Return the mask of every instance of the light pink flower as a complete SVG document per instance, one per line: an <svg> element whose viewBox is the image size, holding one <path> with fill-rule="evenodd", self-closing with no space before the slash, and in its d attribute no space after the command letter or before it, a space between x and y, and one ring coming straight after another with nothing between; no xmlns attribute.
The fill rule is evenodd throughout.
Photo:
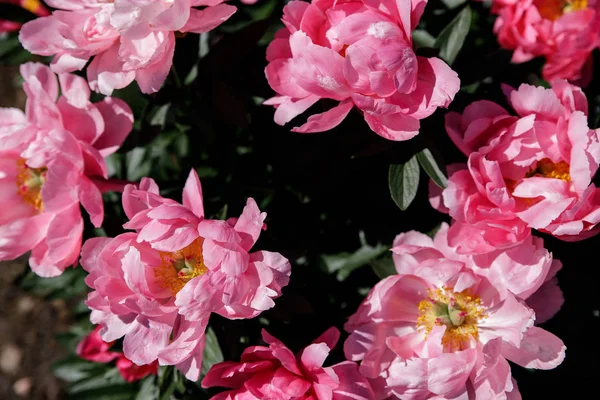
<svg viewBox="0 0 600 400"><path fill-rule="evenodd" d="M598 168L600 157L599 131L587 127L587 102L582 90L563 81L554 81L552 90L523 84L516 91L506 87L508 99L518 116L513 116L497 104L487 101L478 101L468 106L463 114L449 113L446 117L446 128L452 140L469 157L467 167L455 165L451 167L448 187L440 194L434 187L430 194L435 207L450 214L457 222L450 227L449 240L463 253L481 253L504 247L509 247L526 239L532 228L549 233L563 240L580 240L597 233L600 219L600 194L591 181Z"/></svg>
<svg viewBox="0 0 600 400"><path fill-rule="evenodd" d="M548 81L559 78L586 84L591 77L592 67L591 52L600 45L600 3L596 0L493 0L492 12L498 15L494 28L501 46L508 49L515 50L512 61L518 63L525 62L535 57L542 56L546 58L546 63L543 69L543 77Z"/></svg>
<svg viewBox="0 0 600 400"><path fill-rule="evenodd" d="M507 251L470 257L458 254L446 241L448 226L443 225L433 240L424 234L409 232L397 236L392 249L398 274L384 279L375 286L345 326L350 335L344 346L347 359L360 362L360 373L372 380L372 386L378 388L377 398L382 399L391 396L407 399L442 398L487 399L519 398L517 387L511 376L508 360L527 368L550 369L561 363L565 354L565 347L561 340L550 333L533 325L537 314L524 300L534 298L531 294L541 287L548 294L546 288L556 284L552 277L560 266L542 247L541 240L535 239ZM561 302L549 301L550 306L541 310L549 317L558 310Z"/></svg>
<svg viewBox="0 0 600 400"><path fill-rule="evenodd" d="M29 263L35 273L46 277L59 275L66 268L76 263L81 247L83 227L80 205L85 208L95 226L100 226L104 214L101 191L112 189L107 183L107 168L104 158L117 150L132 128L133 118L130 108L121 100L108 97L97 103L89 102L90 91L85 79L69 74L60 74L58 79L48 67L37 63L21 64L21 74L25 80L24 89L28 97L25 113L17 109L0 108L0 202L4 210L0 216L0 260L11 260L31 250ZM58 97L59 83L62 96Z"/></svg>
<svg viewBox="0 0 600 400"><path fill-rule="evenodd" d="M375 2L359 0L340 1L326 0L313 0L311 4L303 1L291 1L284 8L283 21L286 27L277 32L267 51L268 66L264 69L270 85L278 94L264 103L276 107L275 122L281 125L285 124L321 99L339 100L338 105L323 113L310 116L305 124L291 130L302 133L326 131L338 125L355 105L363 114L365 120L374 132L389 140L408 140L418 133L421 119L430 115L439 107L446 107L459 89L459 80L456 73L441 59L419 57L414 53L411 33L417 24L426 4L426 0L387 0Z"/></svg>
<svg viewBox="0 0 600 400"><path fill-rule="evenodd" d="M135 79L143 93L151 93L159 90L171 68L175 44L175 32L203 33L212 30L230 17L237 10L233 6L222 4L223 0L121 0L107 1L85 0L47 0L48 4L57 9L51 16L36 19L25 24L21 30L19 38L25 48L35 54L54 57L51 67L57 72L68 72L82 69L91 58L95 57L87 69L88 80L91 88L104 94L111 94L113 90L125 87Z"/></svg>
<svg viewBox="0 0 600 400"><path fill-rule="evenodd" d="M139 186L127 185L123 195L123 207L130 220L123 226L134 231L111 238L92 238L83 245L81 265L90 273L85 282L95 291L90 293L87 304L92 310L91 321L103 326L101 333L103 340L111 341L124 336L123 348L125 356L138 365L149 364L158 359L161 365L174 365L192 380L198 379L205 339L204 333L210 314L214 312L231 319L251 318L274 306L273 299L281 295L281 289L289 282L290 264L281 254L264 251L248 253L260 234L266 214L260 212L254 200L250 198L239 219L233 218L226 221L205 219L201 186L197 174L192 169L183 191L183 204L161 197L157 186L153 180L144 177Z"/></svg>
<svg viewBox="0 0 600 400"><path fill-rule="evenodd" d="M347 399L370 400L374 398L372 390L367 380L359 374L356 363L347 361L336 364L330 367L322 367L325 360L338 341L340 333L337 329L331 327L311 344L295 355L282 343L262 329L262 338L269 346L252 346L244 350L240 362L222 362L212 366L202 381L202 386L206 388L218 386L231 389L213 396L210 400L259 400L268 399L291 400L343 400Z"/></svg>

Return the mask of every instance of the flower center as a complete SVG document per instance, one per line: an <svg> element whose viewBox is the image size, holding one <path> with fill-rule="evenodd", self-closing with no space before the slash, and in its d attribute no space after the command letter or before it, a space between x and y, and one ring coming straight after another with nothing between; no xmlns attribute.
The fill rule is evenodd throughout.
<svg viewBox="0 0 600 400"><path fill-rule="evenodd" d="M202 252L202 248L203 238L196 238L191 244L180 250L173 252L160 252L161 264L154 269L154 274L158 281L159 285L170 288L174 294L178 293L190 280L205 273L208 270L204 263Z"/></svg>
<svg viewBox="0 0 600 400"><path fill-rule="evenodd" d="M451 352L463 350L471 347L471 339L478 340L478 322L486 317L481 299L470 294L467 290L457 293L450 288L443 287L428 291L428 297L420 302L418 306L420 314L416 324L418 329L424 331L426 338L434 326L446 325L446 330L442 339L442 343L445 352Z"/></svg>
<svg viewBox="0 0 600 400"><path fill-rule="evenodd" d="M569 164L564 161L560 161L557 163L552 162L549 158L545 158L537 162L536 167L526 174L527 178L535 176L549 178L560 179L569 182L570 180L570 168Z"/></svg>
<svg viewBox="0 0 600 400"><path fill-rule="evenodd" d="M555 20L565 13L587 9L588 5L588 0L535 0L534 3L542 17L551 20Z"/></svg>
<svg viewBox="0 0 600 400"><path fill-rule="evenodd" d="M22 158L17 161L17 177L16 175L17 192L23 199L27 203L32 205L39 212L43 211L43 206L41 194L41 189L46 180L47 167L37 168L31 168L26 165L26 161Z"/></svg>

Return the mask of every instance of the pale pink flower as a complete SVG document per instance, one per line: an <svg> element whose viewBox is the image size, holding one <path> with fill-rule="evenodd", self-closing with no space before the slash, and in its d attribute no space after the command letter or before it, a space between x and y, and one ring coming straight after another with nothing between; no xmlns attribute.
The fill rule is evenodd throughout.
<svg viewBox="0 0 600 400"><path fill-rule="evenodd" d="M587 101L582 91L564 81L554 81L552 90L523 84L516 91L505 87L510 103L518 116L513 116L497 104L487 101L478 101L468 106L463 114L449 113L446 117L446 128L452 140L469 157L467 166L454 165L449 169L450 175L448 187L441 194L435 188L431 191L432 203L435 207L450 214L457 222L450 227L449 240L463 253L481 253L522 242L531 234L531 228L546 232L564 240L580 240L598 233L597 225L600 220L600 194L592 181L600 160L599 131L589 129L587 123Z"/></svg>
<svg viewBox="0 0 600 400"><path fill-rule="evenodd" d="M223 0L120 0L108 1L86 0L47 0L48 5L58 9L50 16L36 19L25 24L21 30L19 38L25 48L35 54L54 57L51 66L55 72L69 72L82 69L93 56L92 62L87 69L88 80L91 88L104 94L111 94L113 90L125 87L135 79L143 93L151 93L159 90L171 68L175 44L175 32L190 33L208 32L229 18L237 10L233 6L222 4Z"/></svg>
<svg viewBox="0 0 600 400"><path fill-rule="evenodd" d="M515 50L512 58L513 62L519 63L528 61L535 57L542 56L546 58L546 63L543 69L543 77L548 81L559 78L586 84L591 77L592 63L591 52L600 45L600 3L596 0L493 0L492 12L498 15L494 28L501 46L508 49Z"/></svg>
<svg viewBox="0 0 600 400"><path fill-rule="evenodd" d="M81 247L83 227L80 204L86 209L94 226L100 226L104 215L101 191L114 189L107 181L107 168L104 158L117 150L132 128L133 116L129 107L121 100L108 97L97 103L91 103L89 87L84 79L70 74L55 75L48 67L37 63L21 64L21 74L25 80L24 89L27 95L26 112L9 108L0 108L0 202L3 208L0 218L0 260L11 260L31 250L29 263L35 273L43 277L55 276L76 263Z"/></svg>
<svg viewBox="0 0 600 400"><path fill-rule="evenodd" d="M291 1L285 6L282 20L286 27L278 31L267 49L268 65L265 72L270 85L278 94L264 103L276 107L275 122L281 125L285 124L321 99L339 100L338 105L323 113L310 116L305 124L291 130L302 133L326 131L338 125L355 105L363 114L366 122L374 132L389 140L408 140L418 133L421 119L430 115L439 107L447 107L459 89L459 80L456 73L441 59L418 57L413 50L412 31L418 23L427 0L387 0L375 2L363 0L336 1L330 0L314 0L310 3L302 1Z"/></svg>
<svg viewBox="0 0 600 400"><path fill-rule="evenodd" d="M458 254L446 241L447 226L443 224L433 240L422 233L410 232L397 236L392 249L398 274L386 278L377 284L345 326L350 335L344 346L347 359L360 362L360 373L371 379L379 399L395 396L404 399L444 398L487 399L520 398L507 359L526 368L551 369L561 363L565 354L565 346L559 338L534 325L537 313L523 300L535 298L531 293L541 287L548 294L547 288L557 284L553 277L560 265L542 247L541 240L536 239L506 251L470 257ZM559 309L562 299L559 295L559 301L536 302L550 305L540 310L549 318Z"/></svg>
<svg viewBox="0 0 600 400"><path fill-rule="evenodd" d="M211 400L262 400L267 399L290 400L344 400L348 399L361 400L370 400L374 399L372 390L367 380L359 374L357 363L346 361L327 367L322 366L339 339L340 332L332 326L311 344L295 355L281 342L262 329L262 337L268 346L253 346L245 349L239 362L222 362L212 366L202 381L202 386L206 388L218 386L230 389L211 397Z"/></svg>
<svg viewBox="0 0 600 400"><path fill-rule="evenodd" d="M161 196L153 179L143 178L139 186L127 185L123 195L123 207L130 220L124 227L135 231L122 234L114 238L92 238L83 245L81 265L90 273L85 282L95 291L90 293L87 304L92 310L91 321L102 326L101 334L104 341L111 341L124 336L123 349L125 356L139 366L157 361L162 365L174 365L192 380L198 379L205 339L204 333L210 314L214 312L231 319L251 318L274 306L273 299L281 295L281 289L289 282L290 264L281 254L264 251L248 253L260 234L266 214L260 212L254 200L249 198L239 219L233 218L226 221L205 219L201 186L197 174L192 169L183 191L183 205Z"/></svg>

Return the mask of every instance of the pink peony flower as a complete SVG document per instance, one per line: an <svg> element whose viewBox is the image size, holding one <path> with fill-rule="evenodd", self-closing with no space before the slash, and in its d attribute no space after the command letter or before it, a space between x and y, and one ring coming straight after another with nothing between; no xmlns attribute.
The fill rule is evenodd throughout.
<svg viewBox="0 0 600 400"><path fill-rule="evenodd" d="M345 344L345 354L348 359L361 362L359 372L372 380L372 386L378 389L377 398L381 399L393 396L406 399L442 398L487 399L520 398L507 359L526 368L552 369L564 360L565 347L560 339L533 324L537 313L523 300L534 299L532 293L541 288L547 293L557 293L547 288L557 287L553 276L560 266L543 247L540 239L533 239L507 251L475 256L464 256L448 245L447 236L448 226L443 224L433 240L424 234L410 232L399 235L394 242L394 260L398 274L386 278L377 284L345 326L350 335ZM546 302L536 299L546 317L553 316L563 301L560 294L558 302L547 297Z"/></svg>
<svg viewBox="0 0 600 400"><path fill-rule="evenodd" d="M268 399L291 400L308 400L317 399L342 400L346 399L365 400L373 399L373 392L367 380L359 374L356 363L345 361L329 367L323 367L323 363L339 339L340 332L333 326L295 356L286 346L263 329L262 334L263 339L269 346L255 346L247 348L242 354L240 362L223 362L213 365L201 383L204 388L219 386L231 389L211 397L211 400L259 400Z"/></svg>
<svg viewBox="0 0 600 400"><path fill-rule="evenodd" d="M38 0L0 0L0 4L3 3L12 4L20 7L38 16L46 16L50 14L47 8ZM16 31L23 25L20 22L8 20L0 18L0 33Z"/></svg>
<svg viewBox="0 0 600 400"><path fill-rule="evenodd" d="M89 274L85 282L93 289L86 303L92 310L91 319L93 323L102 325L101 336L107 342L124 336L123 350L126 357L138 365L148 364L158 360L161 365L174 365L193 381L198 379L205 339L204 333L210 314L214 312L231 319L251 318L274 306L273 299L281 295L281 290L289 282L290 264L281 254L264 251L248 253L260 234L266 214L261 213L253 199L249 199L239 219L233 218L226 221L205 219L201 186L197 174L192 169L183 191L183 205L161 196L153 179L143 178L139 186L127 185L123 195L123 207L130 220L124 227L135 231L122 234L114 238L92 238L83 245L81 264Z"/></svg>
<svg viewBox="0 0 600 400"><path fill-rule="evenodd" d="M94 330L79 343L76 349L76 353L83 359L98 363L107 363L116 359L116 367L123 378L130 383L141 379L152 374L156 375L158 371L158 363L156 362L146 365L138 366L128 359L120 352L115 352L109 351L114 342L107 343L103 341L99 333L101 327L97 326Z"/></svg>
<svg viewBox="0 0 600 400"><path fill-rule="evenodd" d="M439 107L447 107L459 89L459 80L456 73L440 59L417 57L413 49L411 33L417 24L426 4L426 0L399 1L389 0L374 2L359 0L338 1L326 0L313 0L311 4L301 1L291 1L284 8L283 21L286 27L277 32L267 51L268 66L264 69L270 85L278 94L264 103L276 107L275 122L283 125L323 98L339 101L338 105L323 113L311 116L305 124L291 130L302 133L326 131L338 125L355 105L362 113L367 123L374 132L389 140L408 140L418 133L421 119L430 115Z"/></svg>
<svg viewBox="0 0 600 400"><path fill-rule="evenodd" d="M0 199L3 209L0 219L0 261L14 259L31 250L29 263L35 273L43 277L55 276L76 263L81 247L83 227L80 204L85 208L95 226L100 226L103 219L103 205L101 191L115 189L106 182L107 168L104 158L117 150L132 128L133 117L130 108L121 100L108 97L96 104L89 101L90 92L85 79L69 74L60 74L58 80L48 67L37 63L21 64L25 92L28 96L25 114L18 109L0 108ZM59 84L62 95L58 96Z"/></svg>
<svg viewBox="0 0 600 400"><path fill-rule="evenodd" d="M446 128L452 140L469 157L467 166L452 166L448 186L441 194L441 202L438 190L431 190L432 203L437 208L450 214L457 222L450 227L449 242L462 253L480 253L503 247L509 247L526 239L532 228L549 233L563 240L580 240L597 233L600 219L600 192L591 182L600 161L599 130L590 130L587 125L587 101L582 91L564 81L555 81L552 90L523 84L517 91L507 88L508 99L518 116L511 115L497 104L487 101L478 101L467 107L463 114L449 113L446 117Z"/></svg>
<svg viewBox="0 0 600 400"><path fill-rule="evenodd" d="M546 63L543 69L543 78L549 81L557 78L580 82L585 85L591 77L591 52L600 45L600 3L596 0L493 0L492 12L498 15L494 28L501 46L515 51L511 60L516 63L526 62L535 57L542 56L546 58Z"/></svg>
<svg viewBox="0 0 600 400"><path fill-rule="evenodd" d="M26 23L21 30L19 38L25 48L35 54L54 57L51 67L57 72L69 72L82 69L91 58L95 57L87 69L88 80L91 88L104 94L111 94L113 90L125 87L135 79L143 93L151 93L159 90L171 68L175 44L175 32L203 33L212 30L230 17L237 10L233 6L222 4L222 0L121 0L107 1L85 0L47 0L48 4L57 9L52 15Z"/></svg>

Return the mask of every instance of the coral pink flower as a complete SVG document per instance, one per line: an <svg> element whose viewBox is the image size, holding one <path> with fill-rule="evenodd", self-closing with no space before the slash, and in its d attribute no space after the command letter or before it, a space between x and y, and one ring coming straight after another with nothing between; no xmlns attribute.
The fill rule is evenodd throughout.
<svg viewBox="0 0 600 400"><path fill-rule="evenodd" d="M144 93L151 93L159 90L171 67L175 44L175 32L203 33L215 28L230 17L237 9L231 5L221 4L223 0L121 0L107 1L85 0L47 0L48 4L57 9L52 15L26 23L21 30L19 38L25 48L35 54L54 57L52 67L55 72L68 72L82 69L91 57L95 57L86 70L91 89L110 95L113 90L125 87L135 80Z"/></svg>
<svg viewBox="0 0 600 400"><path fill-rule="evenodd" d="M306 124L291 130L302 133L326 131L338 125L355 105L362 113L367 123L374 132L389 140L406 140L418 134L421 119L430 115L439 107L446 107L459 89L459 80L456 73L440 59L418 57L413 50L411 33L417 24L426 4L426 0L387 0L375 2L359 0L338 1L326 0L313 0L311 4L301 1L291 1L284 8L283 21L286 27L277 32L267 51L268 65L265 72L270 85L278 94L264 103L276 107L275 122L282 125L303 112L322 98L340 101L338 105L323 113L310 116Z"/></svg>
<svg viewBox="0 0 600 400"><path fill-rule="evenodd" d="M525 62L535 57L542 56L546 58L546 63L543 69L543 77L549 81L557 78L578 81L585 85L591 76L591 52L600 45L600 3L596 0L493 0L492 12L498 15L494 28L501 46L508 49L515 50L512 60L517 63Z"/></svg>
<svg viewBox="0 0 600 400"><path fill-rule="evenodd" d="M116 359L116 366L122 377L128 382L134 382L152 374L156 375L158 371L158 363L156 362L146 365L138 366L128 359L120 352L115 352L109 351L114 342L107 343L103 341L99 333L101 327L97 326L94 330L79 343L76 349L76 353L83 359L98 363L107 363Z"/></svg>
<svg viewBox="0 0 600 400"><path fill-rule="evenodd" d="M347 361L328 367L323 367L323 363L339 339L340 332L333 326L295 356L286 346L263 329L262 336L268 347L262 346L249 347L243 352L240 362L222 362L212 366L202 382L204 388L219 386L231 389L211 397L211 400L253 400L273 399L286 400L341 400L345 399L366 400L373 399L373 392L368 382L359 372L356 363Z"/></svg>
<svg viewBox="0 0 600 400"><path fill-rule="evenodd" d="M0 4L3 3L12 4L20 7L38 16L46 16L50 14L47 8L45 8L39 0L0 0ZM7 20L0 18L0 33L6 32L10 32L18 30L22 24L19 22Z"/></svg>
<svg viewBox="0 0 600 400"><path fill-rule="evenodd" d="M386 278L377 284L345 326L350 335L344 346L347 358L360 362L360 372L373 381L372 386L378 388L377 398L397 397L405 399L442 398L488 399L518 398L518 390L512 378L508 360L527 368L550 369L561 363L565 354L565 347L561 340L550 333L533 325L536 318L536 312L524 302L525 298L534 298L531 293L541 287L545 293L557 293L546 288L557 287L552 277L559 267L541 246L541 240L537 239L504 252L498 252L483 256L470 257L457 254L455 248L449 247L446 238L448 226L442 226L434 239L414 231L398 235L392 249L398 274ZM549 304L542 310L548 318L556 312L562 301L552 299L536 300L537 304Z"/></svg>
<svg viewBox="0 0 600 400"><path fill-rule="evenodd" d="M435 189L431 194L434 206L449 213L457 222L450 228L449 241L463 253L487 252L496 248L509 246L527 239L532 227L565 240L578 240L597 234L597 225L600 220L600 194L591 181L598 168L600 157L599 130L590 130L587 125L587 102L582 90L563 81L555 81L552 90L522 84L517 91L507 88L508 99L518 116L512 116L497 104L487 101L478 101L467 107L463 114L449 113L446 117L446 128L454 143L469 157L467 167L452 165L448 187L442 192L443 206Z"/></svg>
<svg viewBox="0 0 600 400"><path fill-rule="evenodd" d="M108 97L96 104L89 101L90 92L85 79L69 74L60 74L58 80L48 67L37 63L21 64L25 92L28 96L25 114L18 109L0 108L0 202L3 208L0 218L0 260L9 260L31 251L29 262L34 272L41 276L55 276L76 263L81 247L83 227L80 204L87 210L94 225L99 227L103 219L103 206L101 190L111 190L105 179L107 175L107 167L104 158L117 150L132 128L133 118L130 108L121 100ZM62 95L58 97L59 83Z"/></svg>
<svg viewBox="0 0 600 400"><path fill-rule="evenodd" d="M92 309L91 322L102 325L101 335L104 341L111 341L124 336L123 350L126 357L138 365L148 364L158 360L161 365L174 365L192 380L198 379L205 339L204 333L211 311L231 319L254 317L273 306L273 299L281 295L282 287L288 284L291 267L288 260L278 253L263 251L248 253L261 232L266 214L260 212L254 200L249 198L239 219L232 218L226 221L204 219L202 187L197 175L192 169L183 191L183 204L161 197L154 180L143 178L139 187L128 185L123 193L123 207L130 221L123 226L136 231L122 234L114 238L92 238L83 245L81 265L90 273L85 282L95 291L89 294L87 305Z"/></svg>

